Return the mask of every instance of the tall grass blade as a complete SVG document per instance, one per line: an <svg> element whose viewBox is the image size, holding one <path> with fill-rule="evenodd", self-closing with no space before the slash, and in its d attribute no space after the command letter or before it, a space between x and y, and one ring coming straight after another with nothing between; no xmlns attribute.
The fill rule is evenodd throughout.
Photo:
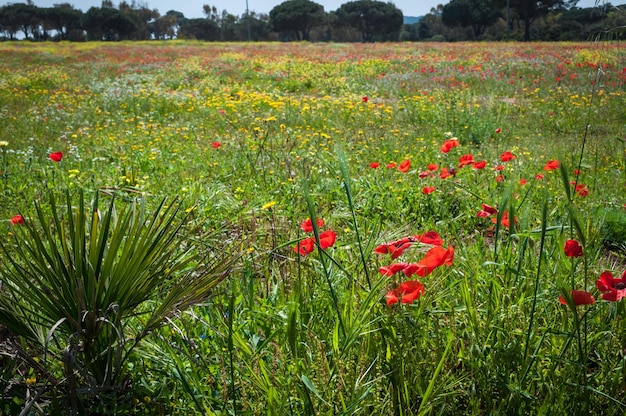
<svg viewBox="0 0 626 416"><path fill-rule="evenodd" d="M368 265L364 251L356 215L355 209L353 204L350 186L350 178L348 166L346 159L345 153L342 147L339 147L337 151L340 170L342 174L342 179L345 192L347 197L349 210L350 210L352 221L356 236L363 269L369 289L371 290L371 283Z"/></svg>
<svg viewBox="0 0 626 416"><path fill-rule="evenodd" d="M544 256L544 251L546 235L546 231L548 218L548 199L544 192L541 209L541 230L539 252L537 264L537 268L534 283L534 292L528 327L526 334L525 344L523 357L526 362L530 345L530 340L533 333L533 329L538 295L539 291L539 284L541 273L542 260Z"/></svg>

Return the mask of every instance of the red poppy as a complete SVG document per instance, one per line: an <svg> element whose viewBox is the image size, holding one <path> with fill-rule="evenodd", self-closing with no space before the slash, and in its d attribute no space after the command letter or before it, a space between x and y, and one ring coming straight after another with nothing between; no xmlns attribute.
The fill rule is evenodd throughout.
<svg viewBox="0 0 626 416"><path fill-rule="evenodd" d="M480 218L486 218L490 217L491 213L490 215L487 211L481 210L477 212L476 216Z"/></svg>
<svg viewBox="0 0 626 416"><path fill-rule="evenodd" d="M433 246L418 263L410 265L403 270L408 277L412 274L416 274L423 277L429 275L434 269L443 265L450 266L452 263L454 256L454 250L452 246L450 246L446 249L440 246Z"/></svg>
<svg viewBox="0 0 626 416"><path fill-rule="evenodd" d="M497 171L501 171L505 169L506 168L502 165L499 165L493 168L495 169L493 170Z"/></svg>
<svg viewBox="0 0 626 416"><path fill-rule="evenodd" d="M395 162L389 162L386 166L387 169L395 169L396 167L397 166Z"/></svg>
<svg viewBox="0 0 626 416"><path fill-rule="evenodd" d="M380 163L376 162L373 162L369 164L369 167L375 169L380 167Z"/></svg>
<svg viewBox="0 0 626 416"><path fill-rule="evenodd" d="M390 291L385 295L386 301L387 306L390 306L400 301L403 303L410 303L418 299L425 291L423 284L417 281L407 281L400 284L397 288Z"/></svg>
<svg viewBox="0 0 626 416"><path fill-rule="evenodd" d="M496 182L500 183L504 181L504 179L505 179L503 175L499 175L495 178Z"/></svg>
<svg viewBox="0 0 626 416"><path fill-rule="evenodd" d="M300 228L305 232L311 232L313 231L313 227L312 220L309 217L300 224ZM318 227L322 227L324 224L324 220L318 217L317 222Z"/></svg>
<svg viewBox="0 0 626 416"><path fill-rule="evenodd" d="M399 257L404 251L410 247L413 242L418 241L413 237L407 237L388 243L381 244L374 249L374 252L378 254L391 254L392 259Z"/></svg>
<svg viewBox="0 0 626 416"><path fill-rule="evenodd" d="M572 290L571 293L572 299L575 306L584 305L590 305L595 303L595 299L590 293L586 291L576 290ZM567 300L561 295L559 298L559 302L564 305L567 305Z"/></svg>
<svg viewBox="0 0 626 416"><path fill-rule="evenodd" d="M580 184L578 184L575 189L575 190L579 196L584 197L584 196L588 196L589 192L588 187L587 189L586 185Z"/></svg>
<svg viewBox="0 0 626 416"><path fill-rule="evenodd" d="M446 140L440 148L440 150L444 153L448 153L451 149L460 145L460 144L457 139L452 139Z"/></svg>
<svg viewBox="0 0 626 416"><path fill-rule="evenodd" d="M421 235L417 235L413 237L420 242L424 244L434 245L436 246L440 246L444 243L440 236L436 231L428 231L420 236Z"/></svg>
<svg viewBox="0 0 626 416"><path fill-rule="evenodd" d="M363 96L361 100L362 100L363 103L367 103L369 99L367 96Z"/></svg>
<svg viewBox="0 0 626 416"><path fill-rule="evenodd" d="M615 302L620 300L626 296L626 270L620 279L615 279L610 271L605 271L600 275L599 279L595 281L597 289L601 292L606 292L601 295L602 299L609 301Z"/></svg>
<svg viewBox="0 0 626 416"><path fill-rule="evenodd" d="M504 212L501 219L500 224L505 227L509 227L510 225L510 223L508 211L504 211ZM497 222L497 218L493 216L492 221L495 224ZM514 223L517 223L517 217L514 218Z"/></svg>
<svg viewBox="0 0 626 416"><path fill-rule="evenodd" d="M404 270L408 265L407 263L394 263L387 266L383 266L379 268L379 272L384 276L391 276L395 274Z"/></svg>
<svg viewBox="0 0 626 416"><path fill-rule="evenodd" d="M320 248L325 249L333 246L336 240L336 233L330 229L319 234L320 242Z"/></svg>
<svg viewBox="0 0 626 416"><path fill-rule="evenodd" d="M423 171L418 174L419 179L420 178L422 178L422 179L432 175L433 172L429 171Z"/></svg>
<svg viewBox="0 0 626 416"><path fill-rule="evenodd" d="M486 161L480 161L478 162L474 162L473 164L473 168L477 170L479 170L484 169L486 165Z"/></svg>
<svg viewBox="0 0 626 416"><path fill-rule="evenodd" d="M482 205L482 209L492 215L494 215L498 213L497 209L489 205L483 203Z"/></svg>
<svg viewBox="0 0 626 416"><path fill-rule="evenodd" d="M520 185L524 186L525 185L527 184L527 180L523 178L520 178L519 181Z"/></svg>
<svg viewBox="0 0 626 416"><path fill-rule="evenodd" d="M544 175L542 174L536 174L534 178L537 180L542 180L544 179Z"/></svg>
<svg viewBox="0 0 626 416"><path fill-rule="evenodd" d="M18 214L12 216L10 220L11 223L15 225L20 225L24 224L24 220L22 216Z"/></svg>
<svg viewBox="0 0 626 416"><path fill-rule="evenodd" d="M451 176L452 176L452 172L451 174L448 169L444 167L444 168L441 169L440 173L440 177L441 179L445 179Z"/></svg>
<svg viewBox="0 0 626 416"><path fill-rule="evenodd" d="M411 164L410 160L408 159L406 159L402 161L398 167L398 170L401 172L405 173L409 171Z"/></svg>
<svg viewBox="0 0 626 416"><path fill-rule="evenodd" d="M558 169L559 167L559 161L557 160L550 160L545 164L544 169L544 170L548 171Z"/></svg>
<svg viewBox="0 0 626 416"><path fill-rule="evenodd" d="M61 151L57 151L49 154L49 158L53 161L58 163L59 162L61 161L63 157L63 153Z"/></svg>
<svg viewBox="0 0 626 416"><path fill-rule="evenodd" d="M222 146L222 143L218 142L219 141L216 141L212 142L211 146L216 149Z"/></svg>
<svg viewBox="0 0 626 416"><path fill-rule="evenodd" d="M507 162L515 159L516 157L513 153L509 151L504 151L500 156L500 160L503 162Z"/></svg>
<svg viewBox="0 0 626 416"><path fill-rule="evenodd" d="M314 240L312 238L308 238L299 242L293 249L296 253L298 253L303 256L307 255L313 251L315 246L314 244Z"/></svg>
<svg viewBox="0 0 626 416"><path fill-rule="evenodd" d="M430 171L434 171L438 170L439 166L436 164L434 163L432 163L427 165L427 169Z"/></svg>
<svg viewBox="0 0 626 416"><path fill-rule="evenodd" d="M430 187L424 187L422 190L423 193L427 195L430 194L436 190L437 189L433 186L428 186Z"/></svg>
<svg viewBox="0 0 626 416"><path fill-rule="evenodd" d="M411 242L406 242L396 246L390 251L391 253L391 258L394 259L398 258L405 250L411 247Z"/></svg>
<svg viewBox="0 0 626 416"><path fill-rule="evenodd" d="M565 242L564 248L564 252L566 256L571 257L579 257L583 255L583 250L579 243L575 240L570 239Z"/></svg>
<svg viewBox="0 0 626 416"><path fill-rule="evenodd" d="M501 133L501 128L496 128L495 131L495 133Z"/></svg>
<svg viewBox="0 0 626 416"><path fill-rule="evenodd" d="M466 155L462 155L459 159L459 167L462 167L466 165L472 164L474 163L474 159L472 154L464 154Z"/></svg>

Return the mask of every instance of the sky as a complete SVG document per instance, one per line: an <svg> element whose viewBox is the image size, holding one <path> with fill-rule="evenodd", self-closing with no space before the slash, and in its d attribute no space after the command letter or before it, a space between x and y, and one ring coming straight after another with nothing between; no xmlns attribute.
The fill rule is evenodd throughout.
<svg viewBox="0 0 626 416"><path fill-rule="evenodd" d="M151 9L157 9L161 15L172 9L183 13L187 18L204 17L201 6L208 4L217 8L219 12L226 10L233 15L242 16L246 11L246 0L186 0L182 1L170 0L135 0L137 5L144 5ZM431 9L439 4L446 4L451 0L393 0L392 2L402 11L404 16L421 16L429 13ZM50 7L55 4L68 2L84 12L93 6L101 7L101 0L33 0L34 4L39 7ZM252 12L268 14L271 9L286 0L247 0L249 9ZM326 12L335 11L343 4L351 0L312 0L316 3L323 5ZM592 7L597 3L602 3L606 0L579 0L578 7ZM26 2L19 0L4 1L0 0L0 4ZM615 0L611 4L621 4L624 2ZM120 0L112 0L115 5L119 4ZM126 0L131 5L133 0Z"/></svg>

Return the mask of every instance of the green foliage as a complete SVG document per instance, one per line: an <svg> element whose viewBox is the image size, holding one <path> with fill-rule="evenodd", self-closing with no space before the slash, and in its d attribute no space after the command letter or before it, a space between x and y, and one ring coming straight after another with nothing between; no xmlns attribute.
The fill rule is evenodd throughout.
<svg viewBox="0 0 626 416"><path fill-rule="evenodd" d="M181 23L178 36L182 39L193 39L209 41L215 41L219 39L219 28L215 22L208 19L200 18L195 18L193 19L186 19Z"/></svg>
<svg viewBox="0 0 626 416"><path fill-rule="evenodd" d="M601 219L602 217L600 236L605 247L612 249L626 250L626 214L623 207L618 208L612 208L601 211L599 215Z"/></svg>
<svg viewBox="0 0 626 416"><path fill-rule="evenodd" d="M138 29L137 22L132 15L118 9L107 7L100 8L92 7L84 14L82 26L87 30L87 36L88 40L113 40L130 39L132 34Z"/></svg>
<svg viewBox="0 0 626 416"><path fill-rule="evenodd" d="M274 31L284 33L291 33L295 34L297 40L309 40L312 29L323 24L325 15L323 6L310 0L288 0L274 7L269 14L269 22Z"/></svg>
<svg viewBox="0 0 626 416"><path fill-rule="evenodd" d="M357 0L345 3L340 6L335 13L337 18L336 25L352 27L360 33L363 42L384 41L397 41L403 22L403 16L402 11L393 4L374 0Z"/></svg>
<svg viewBox="0 0 626 416"><path fill-rule="evenodd" d="M448 26L472 27L475 39L483 34L486 28L494 24L501 15L491 0L452 0L443 7L443 12L441 18L443 23Z"/></svg>
<svg viewBox="0 0 626 416"><path fill-rule="evenodd" d="M0 323L24 341L27 348L15 344L18 358L35 367L39 371L37 393L26 406L30 407L45 398L76 412L101 406L106 410L128 394L129 383L128 362L137 344L180 310L206 299L210 292L229 272L232 259L228 254L206 253L182 237L183 223L177 218L179 209L175 201L166 206L166 200L156 207L153 214L148 214L145 202L140 200L118 207L112 197L105 210L101 208L98 196L94 195L92 204L88 208L82 190L73 199L68 190L63 205L51 194L48 207L36 204L35 217L16 228L12 241L1 243L3 295L0 299Z"/></svg>
<svg viewBox="0 0 626 416"><path fill-rule="evenodd" d="M625 303L604 300L594 281L606 269L619 279L624 270L622 257L601 248L604 219L621 212L624 186L622 45L615 43L528 44L522 43L423 43L418 50L409 43L365 44L264 43L234 45L185 42L50 44L4 43L0 98L5 117L0 125L0 254L4 320L0 339L0 413L17 414L32 402L31 412L58 414L88 406L90 411L113 414L339 414L345 415L486 414L623 414L626 407L624 387ZM454 261L424 276L388 275L380 267L420 261L431 247L415 239L432 229L454 250ZM387 306L387 295L411 278L424 285L419 298ZM374 248L400 238L409 245L397 259ZM338 237L331 247L313 243L331 229ZM580 245L582 255L569 258L564 248L570 239ZM574 290L586 292L596 303L576 305ZM299 226L308 217L325 221L310 232ZM208 291L194 285L214 285L231 266L228 280ZM203 294L186 302L175 302L188 289ZM298 242L311 242L309 254L296 254ZM70 189L51 203L41 197ZM245 251L233 267L231 252ZM49 159L55 151L63 151L62 161ZM455 136L458 146L441 148ZM32 210L21 201L39 201ZM460 165L470 155L477 164Z"/></svg>

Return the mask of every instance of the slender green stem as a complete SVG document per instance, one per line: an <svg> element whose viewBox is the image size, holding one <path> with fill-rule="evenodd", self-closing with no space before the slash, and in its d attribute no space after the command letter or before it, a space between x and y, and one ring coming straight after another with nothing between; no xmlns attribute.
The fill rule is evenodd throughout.
<svg viewBox="0 0 626 416"><path fill-rule="evenodd" d="M338 151L339 163L343 178L343 184L346 194L354 228L356 234L359 251L364 272L368 286L370 290L372 286L369 274L369 270L366 259L360 234L354 206L353 204L351 192L349 184L350 178L348 170L347 162L345 159L345 154L341 148Z"/></svg>
<svg viewBox="0 0 626 416"><path fill-rule="evenodd" d="M524 360L528 359L527 358L530 342L530 338L533 330L534 318L537 301L537 299L543 254L545 242L547 223L547 196L544 194L541 213L541 235L537 271L534 284L534 293L530 316L529 326L526 335L526 339L524 353Z"/></svg>

